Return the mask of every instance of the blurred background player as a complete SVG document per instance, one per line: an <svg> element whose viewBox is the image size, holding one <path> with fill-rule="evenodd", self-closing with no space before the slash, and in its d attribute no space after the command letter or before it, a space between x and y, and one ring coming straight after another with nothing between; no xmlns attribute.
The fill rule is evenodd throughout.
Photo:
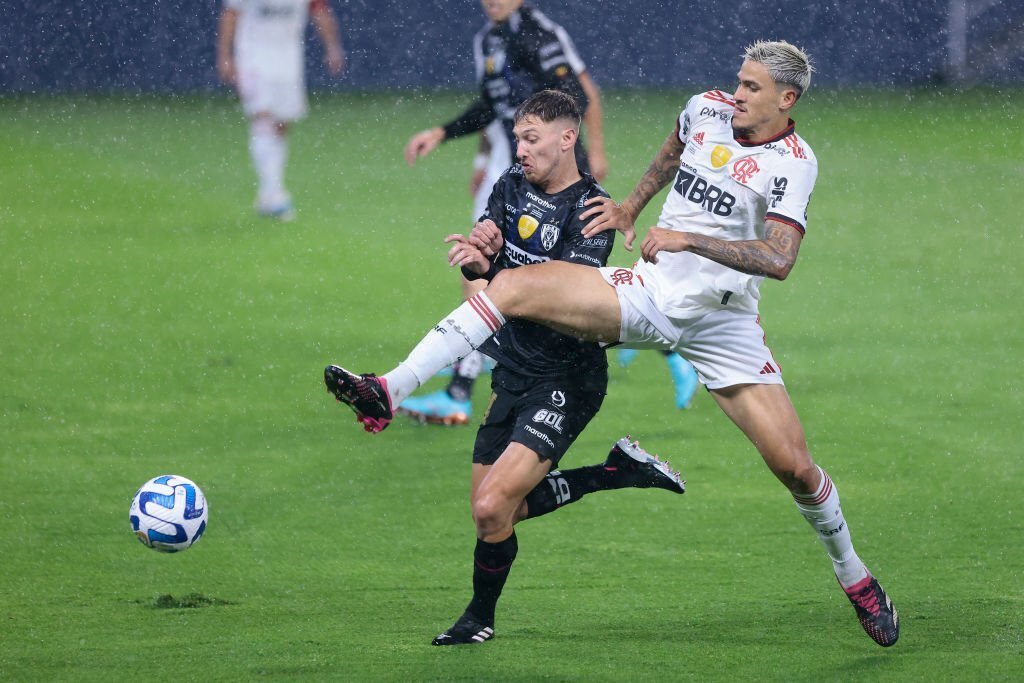
<svg viewBox="0 0 1024 683"><path fill-rule="evenodd" d="M665 358L673 385L675 406L680 410L687 409L690 405L699 384L697 373L691 364L675 352L667 350L659 351ZM616 354L619 365L624 368L628 367L635 359L640 351L633 349L620 349Z"/></svg>
<svg viewBox="0 0 1024 683"><path fill-rule="evenodd" d="M476 74L482 94L460 116L447 124L419 132L410 139L405 149L406 160L411 165L445 141L482 131L479 151L475 158L471 189L474 193L473 222L482 216L492 189L502 173L514 163L513 115L517 107L531 95L545 89L559 90L572 96L580 105L588 139L589 155L579 140L575 151L579 167L600 182L607 174L599 91L567 32L537 9L519 0L481 0L488 21L476 35L473 43ZM410 397L399 406L399 411L426 422L452 425L467 424L471 413L471 395L476 378L485 366L485 358L475 352L452 367L452 377L446 389L421 396ZM466 300L480 290L482 285L462 280L463 296Z"/></svg>
<svg viewBox="0 0 1024 683"><path fill-rule="evenodd" d="M237 91L250 125L249 150L258 179L258 189L255 207L259 214L287 221L294 217L292 199L283 184L288 153L288 128L290 123L304 117L307 111L304 58L304 35L307 21L311 19L324 46L324 62L332 76L342 72L345 59L335 16L326 0L224 0L224 7L219 20L217 44L217 69L220 80Z"/></svg>

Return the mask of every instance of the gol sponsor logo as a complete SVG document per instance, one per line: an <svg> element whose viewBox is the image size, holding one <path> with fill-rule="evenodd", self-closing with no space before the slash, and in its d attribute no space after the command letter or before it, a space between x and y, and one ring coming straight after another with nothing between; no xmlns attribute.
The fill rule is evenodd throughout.
<svg viewBox="0 0 1024 683"><path fill-rule="evenodd" d="M711 155L711 161L713 168L718 169L726 165L733 156L731 151L720 145L716 145L713 149Z"/></svg>

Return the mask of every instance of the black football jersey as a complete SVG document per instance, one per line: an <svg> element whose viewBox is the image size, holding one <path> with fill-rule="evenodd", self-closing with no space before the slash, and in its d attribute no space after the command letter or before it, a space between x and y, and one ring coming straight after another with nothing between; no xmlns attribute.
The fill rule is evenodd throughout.
<svg viewBox="0 0 1024 683"><path fill-rule="evenodd" d="M493 265L486 277L491 280L500 270L553 260L559 260L596 267L605 266L613 248L614 231L607 231L589 238L583 237L582 228L586 222L579 219L588 198L609 196L591 175L585 173L581 180L557 194L547 194L539 190L526 179L518 163L506 171L495 185L481 220L489 218L502 230L504 241L502 249L493 259ZM526 320L512 319L479 349L497 361L499 367L527 377L555 377L573 375L584 385L603 389L607 381L607 364L605 351L595 343L564 335L542 325ZM479 277L464 269L468 279ZM501 373L496 371L495 380L500 381Z"/></svg>
<svg viewBox="0 0 1024 683"><path fill-rule="evenodd" d="M535 8L524 4L505 21L500 23L488 22L474 38L474 52L481 95L462 115L444 126L447 140L481 130L497 117L502 121L510 143L510 149L515 151L515 142L512 134L513 116L517 107L531 95L545 89L561 90L574 97L585 112L587 99L577 77L586 69L566 31Z"/></svg>

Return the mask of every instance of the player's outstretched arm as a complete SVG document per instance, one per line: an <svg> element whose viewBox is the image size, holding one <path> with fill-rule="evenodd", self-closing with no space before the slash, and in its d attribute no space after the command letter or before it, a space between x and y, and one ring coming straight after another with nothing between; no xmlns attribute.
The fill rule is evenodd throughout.
<svg viewBox="0 0 1024 683"><path fill-rule="evenodd" d="M719 239L700 234L676 231L655 227L649 230L641 246L641 252L643 259L656 264L658 252L673 252L690 251L741 272L782 280L786 278L795 264L802 239L801 233L792 226L768 219L765 224L765 238L760 240L732 241Z"/></svg>
<svg viewBox="0 0 1024 683"><path fill-rule="evenodd" d="M603 182L608 174L608 165L605 151L603 129L603 116L599 89L587 71L578 75L579 83L586 95L588 103L584 116L584 121L586 132L588 153L592 174L599 182Z"/></svg>
<svg viewBox="0 0 1024 683"><path fill-rule="evenodd" d="M333 11L327 3L314 3L312 7L311 18L320 39L324 46L324 60L328 70L333 76L341 73L345 66L345 56L340 37L338 23Z"/></svg>
<svg viewBox="0 0 1024 683"><path fill-rule="evenodd" d="M419 132L411 137L405 148L404 154L408 165L412 166L418 158L425 156L435 149L441 144L445 138L445 133L443 127L436 127Z"/></svg>
<svg viewBox="0 0 1024 683"><path fill-rule="evenodd" d="M218 22L218 28L216 50L216 66L218 77L222 83L234 87L237 79L233 50L234 38L236 32L238 16L238 10L227 7L221 12Z"/></svg>
<svg viewBox="0 0 1024 683"><path fill-rule="evenodd" d="M591 218L582 231L585 237L589 237L599 232L613 228L623 233L625 249L631 250L635 235L635 221L648 202L670 182L675 175L684 146L679 140L677 135L674 131L666 139L640 181L627 198L620 204L606 198L594 198L587 201L589 208L580 215L581 219Z"/></svg>

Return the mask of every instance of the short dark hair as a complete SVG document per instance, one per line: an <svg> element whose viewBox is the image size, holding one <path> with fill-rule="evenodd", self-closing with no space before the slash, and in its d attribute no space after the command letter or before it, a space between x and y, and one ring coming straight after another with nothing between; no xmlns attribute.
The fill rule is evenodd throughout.
<svg viewBox="0 0 1024 683"><path fill-rule="evenodd" d="M578 128L582 119L579 105L575 98L561 91L548 89L537 92L524 101L517 109L514 115L514 122L518 123L527 116L534 116L546 124L562 118L571 119Z"/></svg>

